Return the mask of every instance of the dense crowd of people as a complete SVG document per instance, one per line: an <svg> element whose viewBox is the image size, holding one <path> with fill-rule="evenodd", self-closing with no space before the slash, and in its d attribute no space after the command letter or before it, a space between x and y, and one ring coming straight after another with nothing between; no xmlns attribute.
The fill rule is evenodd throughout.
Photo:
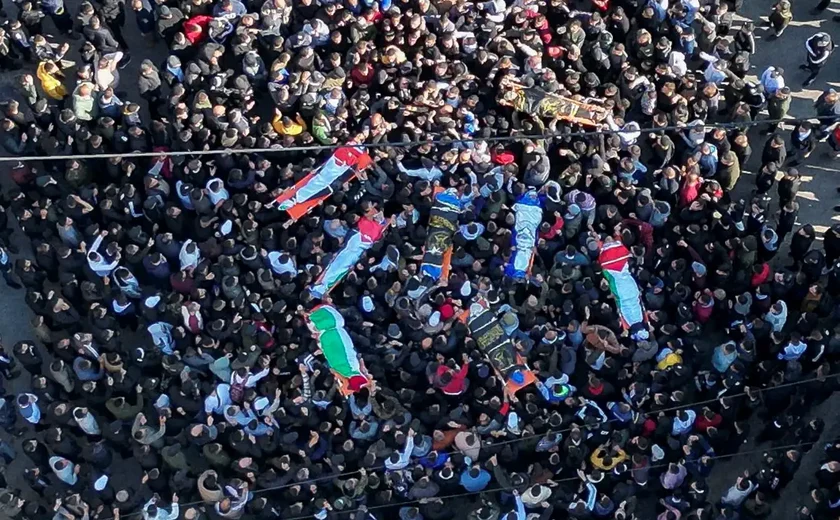
<svg viewBox="0 0 840 520"><path fill-rule="evenodd" d="M14 165L0 205L0 270L8 287L24 289L34 335L1 351L0 459L24 461L22 476L0 473L0 514L18 520L303 518L433 520L615 519L708 520L763 519L823 430L823 421L803 418L839 386L840 329L834 326L840 301L840 223L830 227L817 248L812 224L797 226L799 166L825 140L840 153L840 95L829 88L815 102L816 123L765 124L761 145L747 129L760 119L783 120L792 100L783 69L770 66L755 83L746 78L756 45L753 23L733 24L740 0L549 0L131 0L83 1L75 13L61 0L20 0L0 32L0 67L19 76L20 99L3 106L1 144L8 154L46 157ZM371 167L333 185L325 201L297 220L273 202L346 143L370 146ZM447 276L418 302L407 301L423 257L436 189L454 193L461 207ZM487 304L538 381L512 393L471 334L463 316L477 297ZM320 302L337 308L371 382L343 393L306 320ZM628 330L599 260L600 247L614 239L626 245L645 314L640 329ZM512 79L520 88L601 106L608 115L596 126L519 111L505 102ZM388 222L388 228L330 293L316 297L310 288L365 218ZM723 496L710 496L707 479L718 457L733 455L751 434L750 423L767 449L760 471L737 476ZM517 200L536 192L543 209L527 277L511 277L504 267L516 252ZM833 444L814 490L797 511L800 519L835 519L840 505L840 464ZM804 42L805 84L832 62L832 38L820 31ZM137 63L122 34L131 17L147 41L164 40L170 55ZM745 199L732 194L756 145L761 164ZM792 20L790 0L779 0L768 19L777 38ZM16 221L32 248L16 249L10 220ZM128 63L140 70L136 87L119 80ZM46 156L100 155L104 158L52 160ZM211 155L166 152L232 150ZM789 258L776 258L789 237ZM44 29L49 17L57 36Z"/></svg>

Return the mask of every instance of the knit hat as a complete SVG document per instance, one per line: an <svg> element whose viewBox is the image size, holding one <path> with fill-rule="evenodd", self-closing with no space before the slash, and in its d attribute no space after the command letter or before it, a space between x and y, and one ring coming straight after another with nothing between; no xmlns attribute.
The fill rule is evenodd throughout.
<svg viewBox="0 0 840 520"><path fill-rule="evenodd" d="M402 333L400 329L398 324L394 323L390 323L388 327L387 332L388 337L392 339L399 339L402 337Z"/></svg>

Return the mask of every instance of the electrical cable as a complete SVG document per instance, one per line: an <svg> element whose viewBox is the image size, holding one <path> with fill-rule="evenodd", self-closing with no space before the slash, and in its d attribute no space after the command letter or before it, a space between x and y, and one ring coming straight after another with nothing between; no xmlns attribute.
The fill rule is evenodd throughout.
<svg viewBox="0 0 840 520"><path fill-rule="evenodd" d="M445 500L488 493L494 493L516 489L511 487L502 487L492 489L430 498L392 504L385 504L344 511L336 511L340 514L346 514L395 507L402 507L414 504L420 504L428 501ZM730 454L722 455L704 456L709 460L718 460L762 453L794 449L803 446L817 444L819 440L783 446L749 450ZM632 468L619 472L610 472L615 474L632 473L636 471L647 471L669 467L670 463L664 463L636 469ZM581 481L580 477L575 476L552 481L557 485L566 482ZM283 520L304 520L317 517L314 515L287 517ZM688 460L685 463L699 461L705 457ZM834 443L840 441L840 439L834 439L826 443Z"/></svg>
<svg viewBox="0 0 840 520"><path fill-rule="evenodd" d="M384 465L358 469L337 474L332 474L305 480L251 491L252 495L268 492L277 491L298 485L302 486L328 480L332 480L357 474L363 469L368 472L375 472L387 469ZM730 395L722 394L715 398L642 413L645 416L691 408L717 402L722 398L738 398L748 396L747 391ZM571 427L563 429L547 431L539 434L531 434L501 441L493 444L492 447L501 446L555 434L561 434L571 432L575 427ZM840 373L782 384L772 387L755 390L756 394L816 382L823 382L830 378L840 377ZM619 419L611 419L592 426L580 426L579 429L589 429L599 427L614 422L619 422ZM204 500L178 505L181 507L189 507L195 505L205 504ZM120 515L120 519L142 514L142 511ZM449 455L465 452L457 448L443 453ZM114 520L112 516L101 520ZM423 457L413 457L415 462ZM718 458L729 457L734 455L718 456ZM296 518L290 518L284 520L299 520ZM311 518L309 516L299 518Z"/></svg>
<svg viewBox="0 0 840 520"><path fill-rule="evenodd" d="M684 130L701 126L706 130L719 128L730 129L785 123L795 124L813 120L836 122L840 120L839 116L816 116L807 118L777 119L767 119L744 122L699 124L695 126L689 125L674 125L670 126L633 129L624 128L615 130L603 129L566 132L561 131L538 134L517 134L504 136L457 138L443 138L405 142L353 143L329 145L315 145L284 147L254 148L227 148L208 150L117 153L52 155L46 156L0 156L0 162L24 162L70 160L123 158L146 158L184 156L207 156L229 154L270 154L300 152L330 151L345 147L356 147L368 149L383 148L407 148L425 145L451 145L478 142L497 143L520 141L549 139L557 137L564 138L633 133L660 133Z"/></svg>

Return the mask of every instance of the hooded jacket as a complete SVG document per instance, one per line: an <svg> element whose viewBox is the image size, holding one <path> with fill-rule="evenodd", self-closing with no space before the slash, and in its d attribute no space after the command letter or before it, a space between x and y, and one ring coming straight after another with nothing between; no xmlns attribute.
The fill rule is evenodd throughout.
<svg viewBox="0 0 840 520"><path fill-rule="evenodd" d="M63 100L67 96L67 91L63 84L63 76L60 72L54 73L47 72L45 66L47 62L41 62L38 66L36 73L37 76L41 82L41 85L46 94L51 98L57 100Z"/></svg>

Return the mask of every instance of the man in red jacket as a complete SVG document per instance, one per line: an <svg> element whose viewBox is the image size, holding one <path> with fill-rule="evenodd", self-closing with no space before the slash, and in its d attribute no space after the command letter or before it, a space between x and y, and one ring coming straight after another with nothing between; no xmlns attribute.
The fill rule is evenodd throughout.
<svg viewBox="0 0 840 520"><path fill-rule="evenodd" d="M722 422L722 416L716 413L707 407L704 407L702 414L697 418L694 424L695 429L700 432L706 433L709 427L718 427Z"/></svg>
<svg viewBox="0 0 840 520"><path fill-rule="evenodd" d="M469 359L465 354L463 357L463 363L458 371L450 368L445 365L440 364L435 367L433 365L429 367L429 381L435 387L441 390L444 394L454 396L463 394L467 390L469 383L467 376L469 368Z"/></svg>

